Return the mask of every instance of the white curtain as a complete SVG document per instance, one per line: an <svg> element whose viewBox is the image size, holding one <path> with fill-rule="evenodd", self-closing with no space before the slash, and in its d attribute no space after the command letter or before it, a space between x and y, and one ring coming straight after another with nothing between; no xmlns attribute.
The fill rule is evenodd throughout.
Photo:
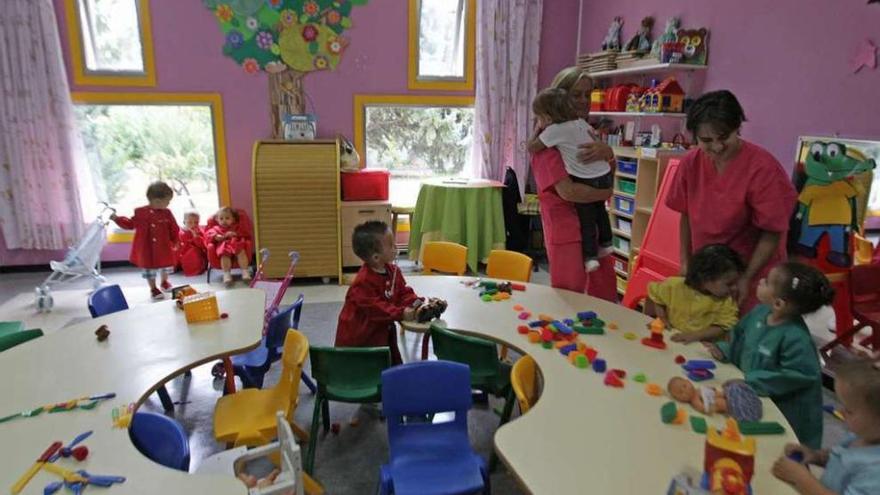
<svg viewBox="0 0 880 495"><path fill-rule="evenodd" d="M526 183L528 160L526 145L531 129L531 103L537 91L537 81L543 0L479 0L477 8L475 127L474 163L475 176L502 182L508 165L516 171L521 190Z"/></svg>
<svg viewBox="0 0 880 495"><path fill-rule="evenodd" d="M0 226L8 249L62 249L76 242L83 232L83 213L80 201L81 185L88 185L82 142L75 130L72 107L52 0L3 0L0 10Z"/></svg>

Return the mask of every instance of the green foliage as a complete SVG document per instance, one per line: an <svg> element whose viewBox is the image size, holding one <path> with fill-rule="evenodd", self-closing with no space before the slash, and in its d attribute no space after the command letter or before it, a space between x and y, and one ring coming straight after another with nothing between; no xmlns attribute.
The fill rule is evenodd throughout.
<svg viewBox="0 0 880 495"><path fill-rule="evenodd" d="M429 108L407 107L371 107L367 109L366 130L368 155L374 154L376 159L368 161L374 166L381 165L397 172L416 172L429 170L437 175L455 175L461 173L469 159L469 152L473 138L472 134L474 114L472 108L440 107Z"/></svg>

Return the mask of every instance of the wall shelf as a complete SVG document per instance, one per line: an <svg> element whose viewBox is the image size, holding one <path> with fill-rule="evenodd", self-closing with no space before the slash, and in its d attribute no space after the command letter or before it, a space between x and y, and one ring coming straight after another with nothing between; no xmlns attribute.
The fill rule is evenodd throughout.
<svg viewBox="0 0 880 495"><path fill-rule="evenodd" d="M637 176L632 174L628 174L617 171L615 174L618 177L634 180L636 180Z"/></svg>
<svg viewBox="0 0 880 495"><path fill-rule="evenodd" d="M592 116L603 116L626 117L647 117L670 118L686 118L687 114L683 113L652 112L616 112L594 111L589 113Z"/></svg>
<svg viewBox="0 0 880 495"><path fill-rule="evenodd" d="M706 65L699 65L675 63L656 63L658 64L632 66L620 69L587 73L592 78L608 78L623 75L634 75L673 71L680 71L691 72L705 70L709 67Z"/></svg>
<svg viewBox="0 0 880 495"><path fill-rule="evenodd" d="M628 239L631 238L631 234L625 232L618 229L611 229L614 234Z"/></svg>

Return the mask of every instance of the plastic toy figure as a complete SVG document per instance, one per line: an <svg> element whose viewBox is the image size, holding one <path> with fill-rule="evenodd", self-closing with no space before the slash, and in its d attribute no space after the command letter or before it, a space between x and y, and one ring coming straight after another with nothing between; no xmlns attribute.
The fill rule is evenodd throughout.
<svg viewBox="0 0 880 495"><path fill-rule="evenodd" d="M667 20L663 34L654 41L651 51L652 56L660 57L661 49L664 43L673 43L677 41L677 32L680 25L680 19L677 17L672 17Z"/></svg>
<svg viewBox="0 0 880 495"><path fill-rule="evenodd" d="M670 395L677 401L690 404L696 410L704 414L711 415L715 413L728 414L739 421L756 421L762 418L762 404L756 392L744 382L738 381L732 381L725 384L722 389L704 386L696 387L687 379L680 377L674 377L669 380L667 389Z"/></svg>
<svg viewBox="0 0 880 495"><path fill-rule="evenodd" d="M647 52L651 50L652 44L650 38L650 34L654 24L654 20L653 17L648 16L641 21L641 25L637 33L627 44L625 48L628 51Z"/></svg>
<svg viewBox="0 0 880 495"><path fill-rule="evenodd" d="M737 495L748 495L752 493L750 483L754 470L754 458L756 447L755 439L742 436L734 419L728 418L726 428L722 431L710 427L706 438L704 460L704 471L701 488L714 494Z"/></svg>
<svg viewBox="0 0 880 495"><path fill-rule="evenodd" d="M610 26L607 34L602 43L602 49L608 51L619 51L621 47L620 34L623 22L622 17L616 16L613 20Z"/></svg>
<svg viewBox="0 0 880 495"><path fill-rule="evenodd" d="M799 202L796 216L800 229L797 248L807 258L817 258L817 247L823 234L828 235L830 248L825 260L834 265L845 268L852 266L852 257L851 236L853 231L858 229L856 198L859 193L851 180L854 175L875 169L874 159L859 159L847 154L847 147L842 143L816 141L811 145L804 164L806 180L798 198Z"/></svg>

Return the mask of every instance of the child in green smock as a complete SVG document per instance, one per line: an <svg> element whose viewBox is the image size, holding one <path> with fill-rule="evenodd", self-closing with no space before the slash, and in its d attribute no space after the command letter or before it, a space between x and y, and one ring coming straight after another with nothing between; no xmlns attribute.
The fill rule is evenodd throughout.
<svg viewBox="0 0 880 495"><path fill-rule="evenodd" d="M771 270L767 278L761 280L757 289L757 299L761 303L738 322L731 332L731 341L705 345L716 359L733 363L744 372L745 381L760 395L770 397L785 416L801 443L812 448L820 448L823 422L821 373L818 354L802 316L832 302L834 291L827 278L816 269L799 263L790 262L779 265Z"/></svg>

